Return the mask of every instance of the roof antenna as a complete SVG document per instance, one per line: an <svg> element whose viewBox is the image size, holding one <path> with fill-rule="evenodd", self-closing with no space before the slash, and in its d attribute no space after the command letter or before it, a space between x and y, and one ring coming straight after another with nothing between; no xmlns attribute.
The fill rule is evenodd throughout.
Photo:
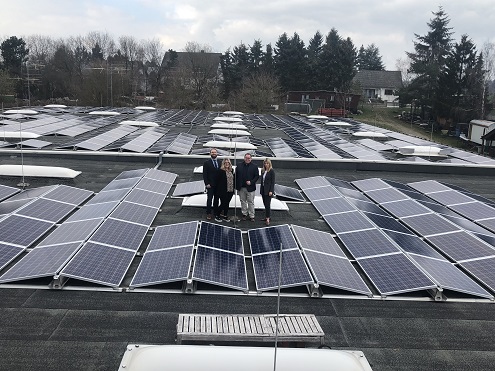
<svg viewBox="0 0 495 371"><path fill-rule="evenodd" d="M276 323L275 330L275 339L274 358L273 371L276 371L277 355L278 334L279 330L279 326L280 304L280 291L281 287L282 265L282 243L280 243L279 264L278 288L277 297L277 309L276 318L275 325Z"/></svg>
<svg viewBox="0 0 495 371"><path fill-rule="evenodd" d="M21 162L21 171L22 181L16 185L19 187L23 187L21 188L24 189L29 186L29 185L30 184L25 182L24 173L24 168L23 151L23 147L22 142L23 144L22 125L22 119L19 120L20 134L20 142Z"/></svg>

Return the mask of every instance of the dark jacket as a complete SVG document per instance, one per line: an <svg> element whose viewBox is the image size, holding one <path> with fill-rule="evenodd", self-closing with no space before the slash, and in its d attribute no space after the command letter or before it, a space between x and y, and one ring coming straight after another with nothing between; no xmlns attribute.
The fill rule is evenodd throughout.
<svg viewBox="0 0 495 371"><path fill-rule="evenodd" d="M226 171L220 169L218 172L216 184L216 194L221 197L222 196L227 194L227 176ZM235 189L235 185L234 183L234 187ZM235 182L235 177L234 180Z"/></svg>
<svg viewBox="0 0 495 371"><path fill-rule="evenodd" d="M273 169L270 170L270 171L266 173L265 179L263 179L263 175L260 177L261 181L260 194L263 195L268 196L270 192L274 193L275 177L275 173Z"/></svg>
<svg viewBox="0 0 495 371"><path fill-rule="evenodd" d="M219 167L218 169L213 165L213 161L210 157L208 160L204 162L203 167L203 178L205 185L210 184L210 186L215 187L217 183L217 177L220 170L221 162L217 157L217 162Z"/></svg>
<svg viewBox="0 0 495 371"><path fill-rule="evenodd" d="M258 167L252 163L247 164L243 162L237 166L236 170L235 183L235 188L239 191L242 187L246 187L248 192L252 192L256 190L256 183L259 177ZM250 185L246 185L246 181L250 180Z"/></svg>

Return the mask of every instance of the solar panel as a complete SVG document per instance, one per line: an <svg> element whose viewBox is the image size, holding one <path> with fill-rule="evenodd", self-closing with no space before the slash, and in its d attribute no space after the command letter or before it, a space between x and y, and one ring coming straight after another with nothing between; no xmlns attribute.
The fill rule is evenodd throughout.
<svg viewBox="0 0 495 371"><path fill-rule="evenodd" d="M71 242L80 242L84 241L94 232L101 222L102 219L92 219L88 220L80 221L68 223L63 223L38 244L38 246L43 246L52 245Z"/></svg>
<svg viewBox="0 0 495 371"><path fill-rule="evenodd" d="M142 178L127 178L123 179L117 180L112 180L108 185L104 187L101 191L108 191L120 189L129 189L134 187L141 179Z"/></svg>
<svg viewBox="0 0 495 371"><path fill-rule="evenodd" d="M359 180L351 182L354 186L361 190L361 191L366 192L379 189L390 188L390 186L382 180L377 178L370 178L372 179Z"/></svg>
<svg viewBox="0 0 495 371"><path fill-rule="evenodd" d="M467 271L481 282L483 283L493 291L495 291L495 271L493 268L495 265L495 257L490 257L490 258L474 260L460 263L460 265Z"/></svg>
<svg viewBox="0 0 495 371"><path fill-rule="evenodd" d="M491 232L479 225L461 216L457 215L458 216L443 215L444 217L455 224L463 229L467 230L467 231L479 233L481 234L492 235L495 237Z"/></svg>
<svg viewBox="0 0 495 371"><path fill-rule="evenodd" d="M177 176L177 174L165 171L158 170L154 169L150 169L148 173L145 176L145 178L148 178L164 182L173 184Z"/></svg>
<svg viewBox="0 0 495 371"><path fill-rule="evenodd" d="M155 251L148 250L145 254L138 268L129 287L136 287L176 281L187 280L189 273L193 252L193 246L185 246L187 247L173 248Z"/></svg>
<svg viewBox="0 0 495 371"><path fill-rule="evenodd" d="M408 183L409 186L415 189L420 192L424 193L428 193L442 191L446 191L451 190L449 187L442 184L436 181L432 180L426 180L428 181L424 181Z"/></svg>
<svg viewBox="0 0 495 371"><path fill-rule="evenodd" d="M334 214L343 212L354 211L355 207L348 202L343 198L335 198L331 199L328 199L316 201L312 201L312 203L321 215Z"/></svg>
<svg viewBox="0 0 495 371"><path fill-rule="evenodd" d="M343 243L353 256L357 259L369 256L379 255L393 253L400 251L383 233L376 229L340 234L339 237Z"/></svg>
<svg viewBox="0 0 495 371"><path fill-rule="evenodd" d="M10 215L0 221L0 243L3 242L7 244L12 244L27 247L32 244L49 230L53 225L53 223L32 219L26 217L15 215Z"/></svg>
<svg viewBox="0 0 495 371"><path fill-rule="evenodd" d="M173 197L177 197L190 195L204 193L205 189L205 186L204 181L200 180L198 181L197 181L182 183L177 184L172 195Z"/></svg>
<svg viewBox="0 0 495 371"><path fill-rule="evenodd" d="M172 184L161 181L148 178L144 177L137 185L136 188L145 190L157 193L165 194L166 195L170 189Z"/></svg>
<svg viewBox="0 0 495 371"><path fill-rule="evenodd" d="M75 278L110 286L115 287L119 286L136 252L98 244L90 242L84 245L74 257L60 273L63 276Z"/></svg>
<svg viewBox="0 0 495 371"><path fill-rule="evenodd" d="M0 270L2 269L10 262L20 254L24 251L24 248L0 243Z"/></svg>
<svg viewBox="0 0 495 371"><path fill-rule="evenodd" d="M110 202L115 201L119 201L123 199L125 195L129 192L129 189L118 189L120 190L107 191L101 192L99 193L85 204L86 205L90 205L94 204Z"/></svg>
<svg viewBox="0 0 495 371"><path fill-rule="evenodd" d="M20 192L20 189L3 185L0 185L0 201L2 201L10 197L19 192Z"/></svg>
<svg viewBox="0 0 495 371"><path fill-rule="evenodd" d="M17 212L18 215L22 215L27 216L38 219L49 221L55 223L59 221L69 214L76 206L69 204L40 198L31 203L23 208Z"/></svg>
<svg viewBox="0 0 495 371"><path fill-rule="evenodd" d="M388 215L385 211L375 204L370 202L360 200L351 198L347 198L347 200L359 210L366 212L368 212L385 216L389 216Z"/></svg>
<svg viewBox="0 0 495 371"><path fill-rule="evenodd" d="M465 195L460 192L452 190L439 192L431 193L426 194L434 200L444 205L450 206L451 205L470 202L474 202L474 199L470 197Z"/></svg>
<svg viewBox="0 0 495 371"><path fill-rule="evenodd" d="M427 257L413 256L412 258L420 265L423 270L427 272L440 287L465 293L483 297L491 298L493 296L448 261L432 259Z"/></svg>
<svg viewBox="0 0 495 371"><path fill-rule="evenodd" d="M76 221L94 219L99 219L104 218L109 215L114 208L118 205L118 201L113 202L101 203L90 205L85 205L78 210L68 218L65 222L69 222Z"/></svg>
<svg viewBox="0 0 495 371"><path fill-rule="evenodd" d="M451 209L460 214L472 220L484 219L489 218L495 217L495 209L492 207L485 204L481 202L476 201L471 203L450 206Z"/></svg>
<svg viewBox="0 0 495 371"><path fill-rule="evenodd" d="M310 284L314 282L299 249L286 250L282 253L281 288ZM254 255L252 257L254 269L256 285L258 291L264 291L278 288L279 277L280 252L266 253L266 254Z"/></svg>
<svg viewBox="0 0 495 371"><path fill-rule="evenodd" d="M404 255L400 253L399 254L387 255L368 258L358 260L358 263L380 293L388 295L414 291L434 288L435 286L431 280Z"/></svg>
<svg viewBox="0 0 495 371"><path fill-rule="evenodd" d="M386 189L371 191L366 192L366 195L376 202L380 204L382 204L388 202L408 199L408 196L407 196L400 191L397 190L393 188L389 188L387 189Z"/></svg>
<svg viewBox="0 0 495 371"><path fill-rule="evenodd" d="M10 197L9 200L10 201L29 199L35 198L41 196L46 193L53 189L56 186L44 186L46 187L41 187L25 190Z"/></svg>
<svg viewBox="0 0 495 371"><path fill-rule="evenodd" d="M39 277L54 275L60 270L71 257L81 244L79 243L68 243L70 244L55 245L47 247L37 248L32 250L4 274L0 278L0 282L5 282L29 279Z"/></svg>
<svg viewBox="0 0 495 371"><path fill-rule="evenodd" d="M279 251L281 243L283 250L293 249L298 247L288 225L283 225L277 226L249 230L248 234L252 255L274 251Z"/></svg>
<svg viewBox="0 0 495 371"><path fill-rule="evenodd" d="M477 220L477 223L488 229L493 232L495 232L495 218L490 218L492 219L481 220Z"/></svg>
<svg viewBox="0 0 495 371"><path fill-rule="evenodd" d="M48 199L75 205L79 205L89 198L94 193L83 189L80 189L63 185L59 186L42 197Z"/></svg>
<svg viewBox="0 0 495 371"><path fill-rule="evenodd" d="M325 177L328 182L336 187L347 189L352 190L350 191L355 191L357 192L355 188L353 187L351 183L343 180L329 177Z"/></svg>
<svg viewBox="0 0 495 371"><path fill-rule="evenodd" d="M294 225L293 224L292 229L299 243L303 248L342 257L346 257L341 248L334 239L331 234L324 232Z"/></svg>
<svg viewBox="0 0 495 371"><path fill-rule="evenodd" d="M209 283L223 286L241 290L247 290L247 278L245 262L243 255L209 248L201 246L197 247L196 256L193 273L193 279Z"/></svg>
<svg viewBox="0 0 495 371"><path fill-rule="evenodd" d="M305 200L300 191L294 188L280 185L279 184L275 184L274 189L275 194L277 198L282 198L297 201L304 202Z"/></svg>
<svg viewBox="0 0 495 371"><path fill-rule="evenodd" d="M402 220L407 226L414 230L419 234L425 237L431 235L452 232L459 231L459 228L445 219L438 215L434 214L429 214L425 215L415 216L404 218Z"/></svg>
<svg viewBox="0 0 495 371"><path fill-rule="evenodd" d="M384 230L385 233L406 252L408 253L426 256L428 257L445 260L442 255L438 253L435 249L418 237L414 235L410 234L406 234L388 230Z"/></svg>
<svg viewBox="0 0 495 371"><path fill-rule="evenodd" d="M305 178L295 179L295 181L301 189L305 190L311 188L326 186L328 186L329 183L324 177L320 176L315 176L317 177L313 177Z"/></svg>
<svg viewBox="0 0 495 371"><path fill-rule="evenodd" d="M138 189L134 189L125 197L125 201L152 207L160 208L165 200L166 196L165 194L157 193L152 192Z"/></svg>
<svg viewBox="0 0 495 371"><path fill-rule="evenodd" d="M158 213L158 209L142 205L140 205L124 201L111 213L111 218L118 219L134 223L150 226Z"/></svg>
<svg viewBox="0 0 495 371"><path fill-rule="evenodd" d="M411 233L411 231L395 219L393 217L389 217L375 214L371 213L365 213L366 216L371 220L380 228L386 230L390 230L405 233Z"/></svg>
<svg viewBox="0 0 495 371"><path fill-rule="evenodd" d="M311 201L315 201L325 199L336 198L340 198L341 196L337 190L332 186L323 186L323 187L304 189L303 190L305 194Z"/></svg>
<svg viewBox="0 0 495 371"><path fill-rule="evenodd" d="M149 169L135 169L137 170L133 170L125 171L118 175L114 180L117 180L131 178L139 178L143 176L148 170Z"/></svg>
<svg viewBox="0 0 495 371"><path fill-rule="evenodd" d="M431 210L430 210L421 204L411 199L406 199L408 200L404 200L382 204L381 206L385 209L391 214L398 218L404 217L424 214L431 213Z"/></svg>
<svg viewBox="0 0 495 371"><path fill-rule="evenodd" d="M162 249L173 247L182 246L193 245L195 241L197 231L198 221L184 223L161 226L157 227L149 244L147 251Z"/></svg>
<svg viewBox="0 0 495 371"><path fill-rule="evenodd" d="M353 211L351 212L338 214L326 215L322 217L325 221L335 233L340 233L360 230L374 228L376 227L364 216L359 212L357 211Z"/></svg>
<svg viewBox="0 0 495 371"><path fill-rule="evenodd" d="M101 225L95 233L91 236L90 241L115 246L126 248L136 251L138 250L148 230L148 227L114 219L106 219Z"/></svg>
<svg viewBox="0 0 495 371"><path fill-rule="evenodd" d="M198 241L198 245L206 246L237 253L243 254L243 248L241 231L235 228L227 227L216 224L206 222L202 222L200 228Z"/></svg>
<svg viewBox="0 0 495 371"><path fill-rule="evenodd" d="M456 261L460 261L495 255L495 249L468 233L460 230L458 233L453 233L442 235L428 237L429 241L440 250Z"/></svg>
<svg viewBox="0 0 495 371"><path fill-rule="evenodd" d="M1 202L0 205L0 215L4 215L9 214L15 211L26 204L32 201L32 199L23 199L25 200L5 201Z"/></svg>
<svg viewBox="0 0 495 371"><path fill-rule="evenodd" d="M363 194L359 191L355 189L350 189L339 187L336 189L350 201L353 200L359 200L364 201L370 203L370 199Z"/></svg>
<svg viewBox="0 0 495 371"><path fill-rule="evenodd" d="M359 274L352 265L347 258L338 257L331 255L324 254L305 249L304 252L310 268L318 284L351 291L368 295L372 294L370 290L365 283Z"/></svg>

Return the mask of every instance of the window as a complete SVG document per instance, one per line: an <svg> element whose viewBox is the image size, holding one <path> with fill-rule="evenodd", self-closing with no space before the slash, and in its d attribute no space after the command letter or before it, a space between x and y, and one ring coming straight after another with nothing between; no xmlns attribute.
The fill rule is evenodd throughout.
<svg viewBox="0 0 495 371"><path fill-rule="evenodd" d="M394 91L391 89L385 89L385 93L383 94L388 95L394 95Z"/></svg>

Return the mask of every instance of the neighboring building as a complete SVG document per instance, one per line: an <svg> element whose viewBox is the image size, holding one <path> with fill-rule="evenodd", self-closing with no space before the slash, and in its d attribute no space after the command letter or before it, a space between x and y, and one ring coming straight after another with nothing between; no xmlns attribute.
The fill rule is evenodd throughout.
<svg viewBox="0 0 495 371"><path fill-rule="evenodd" d="M356 77L355 75L354 80L362 89L364 99L380 99L386 102L395 102L399 97L397 91L403 87L401 71L388 71L366 70L357 71Z"/></svg>
<svg viewBox="0 0 495 371"><path fill-rule="evenodd" d="M187 70L195 74L199 74L211 78L221 79L221 66L220 61L221 53L213 53L201 51L202 52L181 52L169 51L165 53L162 63L162 67L171 71L171 75L179 74L181 70Z"/></svg>
<svg viewBox="0 0 495 371"><path fill-rule="evenodd" d="M331 108L344 109L354 113L357 111L359 102L361 96L356 94L322 90L316 91L289 91L287 95L287 103L300 103L309 104L311 108L311 112L316 113L321 108Z"/></svg>

